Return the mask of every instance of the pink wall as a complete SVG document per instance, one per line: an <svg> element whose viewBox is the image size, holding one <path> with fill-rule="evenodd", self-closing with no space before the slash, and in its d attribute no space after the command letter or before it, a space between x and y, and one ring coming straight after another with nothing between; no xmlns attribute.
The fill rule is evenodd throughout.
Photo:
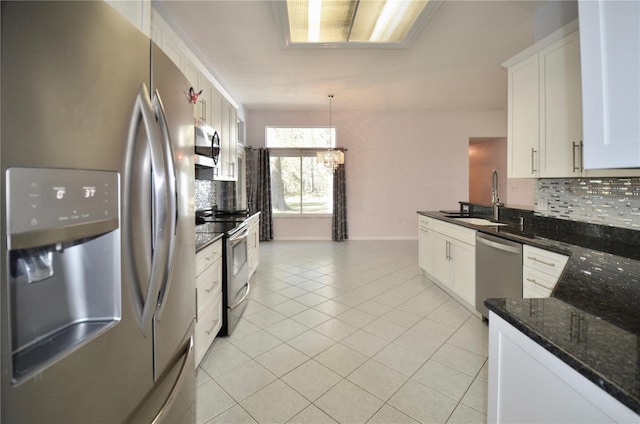
<svg viewBox="0 0 640 424"><path fill-rule="evenodd" d="M492 139L483 139L480 141L470 140L469 149L469 201L474 203L491 204L492 200L492 173L495 168L498 173L498 188L500 201L505 204L508 202L507 193L507 138L494 138Z"/></svg>
<svg viewBox="0 0 640 424"><path fill-rule="evenodd" d="M347 194L349 235L351 239L404 239L417 238L417 210L457 209L459 200L468 200L468 159L469 137L506 137L506 111L477 112L437 111L361 112L336 110L334 106L332 122L337 129L337 145L349 149L345 156L347 177ZM264 146L264 127L268 125L281 126L325 126L329 123L327 111L257 111L247 110L246 114L247 144L256 147ZM313 219L287 218L274 220L274 234L276 239L330 239L331 224L329 219Z"/></svg>

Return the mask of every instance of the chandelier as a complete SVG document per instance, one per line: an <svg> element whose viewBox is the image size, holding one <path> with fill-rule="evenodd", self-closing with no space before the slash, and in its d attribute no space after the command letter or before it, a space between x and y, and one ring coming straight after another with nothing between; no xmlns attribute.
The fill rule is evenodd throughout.
<svg viewBox="0 0 640 424"><path fill-rule="evenodd" d="M334 149L330 147L329 149L325 151L317 152L316 159L317 162L323 164L326 169L332 173L336 171L339 165L344 164L344 155L343 151ZM332 128L332 109L331 107L333 98L333 94L328 94L329 102L329 126L330 136L331 138L333 133ZM333 146L333 141L334 140L330 139L330 146Z"/></svg>

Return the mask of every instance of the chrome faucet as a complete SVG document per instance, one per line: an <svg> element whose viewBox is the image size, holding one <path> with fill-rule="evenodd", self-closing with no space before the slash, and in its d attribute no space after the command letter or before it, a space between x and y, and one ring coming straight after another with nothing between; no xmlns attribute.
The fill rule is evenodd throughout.
<svg viewBox="0 0 640 424"><path fill-rule="evenodd" d="M493 218L496 222L499 218L499 207L504 205L499 201L498 186L498 173L495 168L492 173L492 196L493 214Z"/></svg>

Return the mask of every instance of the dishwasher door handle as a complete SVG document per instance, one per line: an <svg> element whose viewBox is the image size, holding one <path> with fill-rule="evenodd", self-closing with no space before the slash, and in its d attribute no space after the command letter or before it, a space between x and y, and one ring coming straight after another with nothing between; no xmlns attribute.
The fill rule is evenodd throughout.
<svg viewBox="0 0 640 424"><path fill-rule="evenodd" d="M496 242L479 237L478 236L477 241L477 242L481 243L496 249L511 253L518 254L521 252L521 248L519 246L515 247Z"/></svg>

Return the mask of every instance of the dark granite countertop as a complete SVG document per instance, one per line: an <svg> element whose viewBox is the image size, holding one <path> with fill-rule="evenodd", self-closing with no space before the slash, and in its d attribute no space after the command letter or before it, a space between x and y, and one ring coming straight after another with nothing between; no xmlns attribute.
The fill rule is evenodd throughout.
<svg viewBox="0 0 640 424"><path fill-rule="evenodd" d="M196 232L195 237L195 243L196 253L203 249L214 242L223 237L224 233L218 232Z"/></svg>
<svg viewBox="0 0 640 424"><path fill-rule="evenodd" d="M457 224L482 232L568 255L569 259L551 297L547 299L504 299L486 301L488 308L498 314L517 328L636 412L640 413L640 374L639 370L640 356L640 231L622 229L536 216L531 213L525 214L522 226L518 217L507 214L506 226L476 226L447 217L448 213L432 211L419 214ZM577 316L584 317L589 326L588 347L583 343L577 347L571 324ZM472 215L489 218L486 214ZM575 354L582 349L582 355Z"/></svg>
<svg viewBox="0 0 640 424"><path fill-rule="evenodd" d="M638 335L617 326L557 298L552 297L544 299L490 299L484 302L488 308L533 340L635 412L640 414L640 350Z"/></svg>

